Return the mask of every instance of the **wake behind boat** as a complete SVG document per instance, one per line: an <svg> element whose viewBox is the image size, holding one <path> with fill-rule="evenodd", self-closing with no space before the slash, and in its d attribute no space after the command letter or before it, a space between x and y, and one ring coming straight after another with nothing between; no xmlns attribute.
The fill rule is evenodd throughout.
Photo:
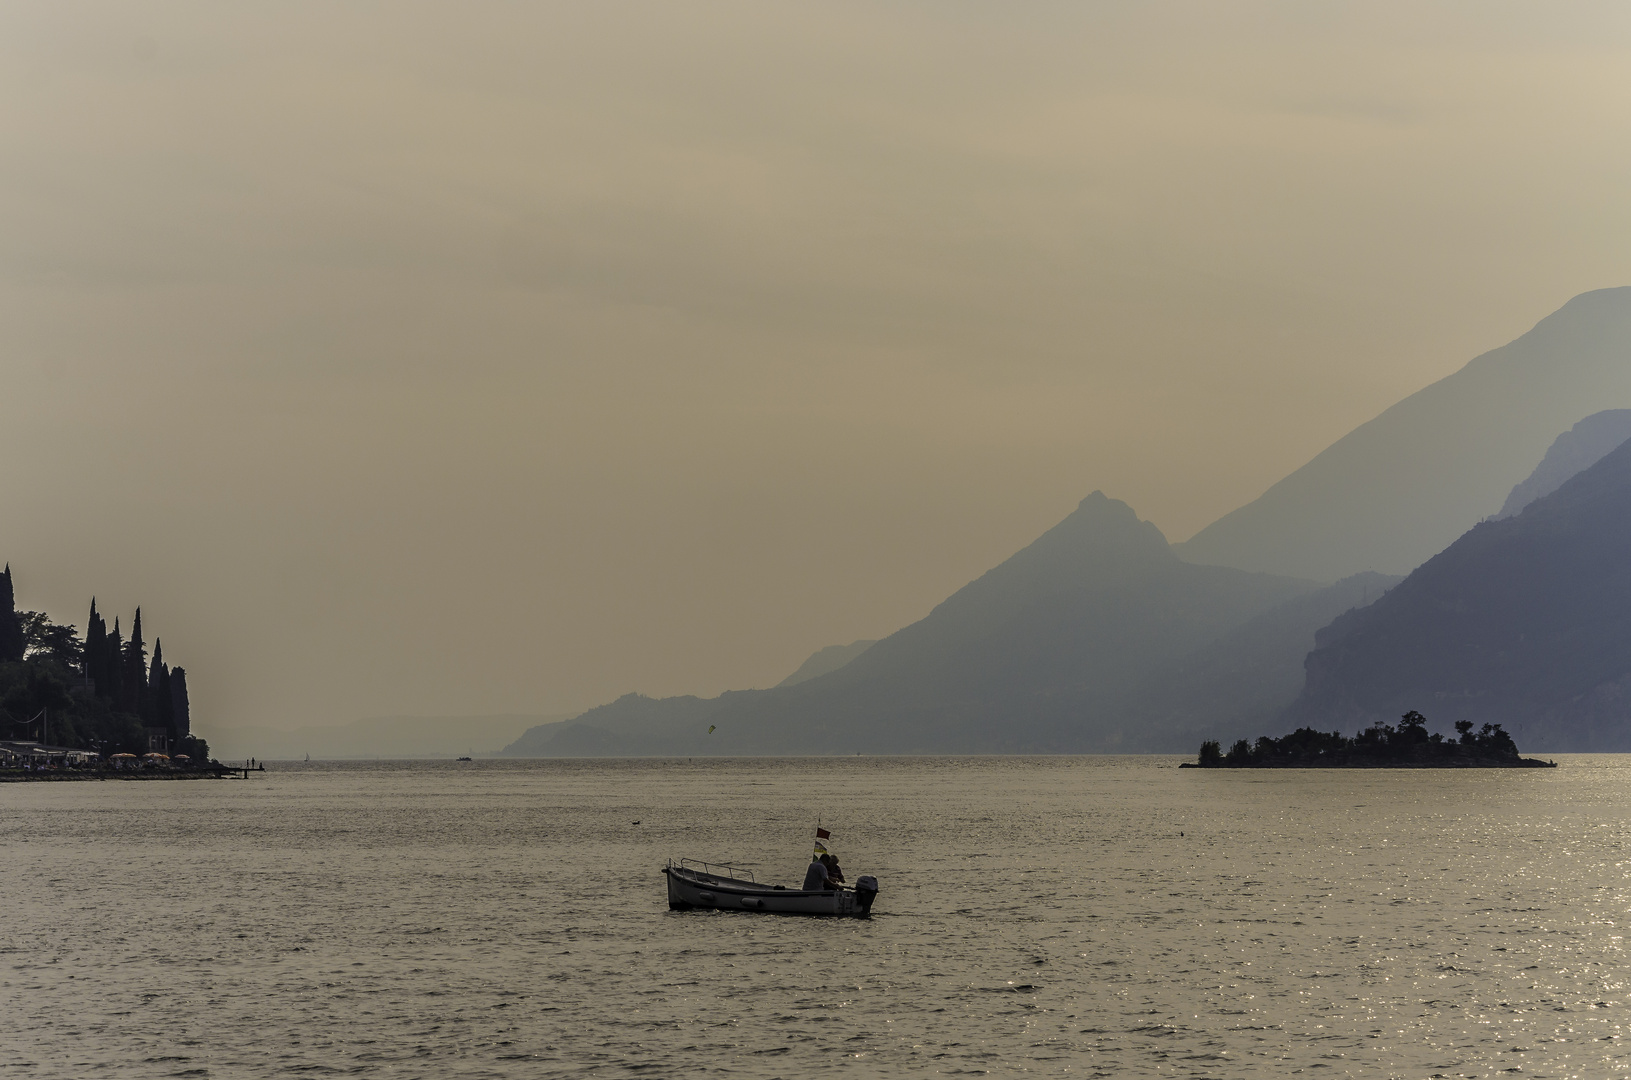
<svg viewBox="0 0 1631 1080"><path fill-rule="evenodd" d="M678 863L671 860L662 868L667 880L669 904L671 910L706 908L798 915L868 917L878 890L876 878L866 874L858 878L854 888L838 885L823 889L808 890L758 883L751 871L682 858Z"/></svg>

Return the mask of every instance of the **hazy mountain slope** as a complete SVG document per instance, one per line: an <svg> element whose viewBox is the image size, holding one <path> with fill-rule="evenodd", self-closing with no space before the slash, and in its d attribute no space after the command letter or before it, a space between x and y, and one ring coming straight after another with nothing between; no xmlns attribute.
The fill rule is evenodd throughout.
<svg viewBox="0 0 1631 1080"><path fill-rule="evenodd" d="M815 652L793 673L776 686L783 687L792 686L829 673L849 663L876 643L876 639L863 639L844 645L827 646Z"/></svg>
<svg viewBox="0 0 1631 1080"><path fill-rule="evenodd" d="M1317 636L1319 647L1308 656L1306 686L1286 722L1348 727L1377 718L1392 720L1410 708L1421 710L1440 731L1459 719L1503 723L1526 750L1631 750L1631 443L1626 443L1514 517L1480 523L1369 608L1340 617Z"/></svg>
<svg viewBox="0 0 1631 1080"><path fill-rule="evenodd" d="M1315 590L1311 582L1186 563L1174 556L1159 531L1124 504L1094 492L1076 511L1025 549L948 598L922 620L880 641L838 670L791 687L731 693L709 701L688 697L658 701L631 695L585 714L539 742L529 736L515 745L534 753L572 753L568 745L615 745L627 753L1023 752L1146 749L1165 742L1136 717L1137 693L1154 672L1230 632L1271 606Z"/></svg>
<svg viewBox="0 0 1631 1080"><path fill-rule="evenodd" d="M1232 740L1262 734L1301 693L1305 679L1304 659L1315 646L1317 632L1344 613L1372 603L1401 581L1401 577L1364 573L1283 602L1259 614L1240 627L1173 664L1163 666L1138 693L1135 708L1145 724L1170 739L1164 744L1186 752L1194 749L1204 739Z"/></svg>
<svg viewBox="0 0 1631 1080"><path fill-rule="evenodd" d="M301 758L309 754L314 759L449 757L471 754L491 754L529 730L541 731L565 718L535 715L484 715L480 716L421 717L401 716L368 718L338 725L306 726L290 730L256 727L212 729L209 734L212 752L222 759L256 757L272 760Z"/></svg>
<svg viewBox="0 0 1631 1080"><path fill-rule="evenodd" d="M1531 472L1555 437L1585 416L1610 407L1631 406L1631 288L1613 288L1579 295L1517 340L1474 359L1457 372L1403 400L1332 445L1253 502L1216 521L1176 549L1187 560L1331 581L1366 569L1405 574L1444 547L1491 510L1517 481Z"/></svg>
<svg viewBox="0 0 1631 1080"><path fill-rule="evenodd" d="M694 696L654 699L630 693L609 704L596 707L564 723L532 727L501 751L504 755L528 757L583 756L617 756L655 754L691 754L708 752L706 738L709 721L722 699L700 699Z"/></svg>
<svg viewBox="0 0 1631 1080"><path fill-rule="evenodd" d="M1533 473L1513 488L1496 517L1503 518L1513 516L1535 500L1556 490L1571 477L1594 464L1631 437L1631 408L1599 412L1585 418L1555 440Z"/></svg>

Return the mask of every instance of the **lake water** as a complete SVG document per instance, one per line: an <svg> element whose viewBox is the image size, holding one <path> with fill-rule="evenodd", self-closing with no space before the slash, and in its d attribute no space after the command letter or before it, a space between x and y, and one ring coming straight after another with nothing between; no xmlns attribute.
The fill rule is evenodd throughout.
<svg viewBox="0 0 1631 1080"><path fill-rule="evenodd" d="M1167 758L873 759L287 764L245 782L0 784L0 1076L721 1077L1021 1074L1114 1077L1608 1077L1631 1069L1624 926L1631 920L1631 757L1574 755L1542 771L1194 772ZM869 922L667 910L660 867L669 855L735 862L772 881L799 881L819 814L850 877L874 872L883 887Z"/></svg>

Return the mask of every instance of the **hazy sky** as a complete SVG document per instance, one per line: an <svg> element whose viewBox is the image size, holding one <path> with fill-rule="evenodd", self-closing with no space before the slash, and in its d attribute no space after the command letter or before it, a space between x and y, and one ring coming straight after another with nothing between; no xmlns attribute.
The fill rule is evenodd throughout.
<svg viewBox="0 0 1631 1080"><path fill-rule="evenodd" d="M1520 333L1579 291L1631 283L1631 7L1623 3L865 3L90 3L0 2L0 554L16 571L21 603L79 623L93 591L109 615L140 605L171 660L189 667L198 725L303 724L375 714L551 711L641 693L705 693L777 682L818 646L889 633L1034 537L1099 487L1182 540L1390 403Z"/></svg>

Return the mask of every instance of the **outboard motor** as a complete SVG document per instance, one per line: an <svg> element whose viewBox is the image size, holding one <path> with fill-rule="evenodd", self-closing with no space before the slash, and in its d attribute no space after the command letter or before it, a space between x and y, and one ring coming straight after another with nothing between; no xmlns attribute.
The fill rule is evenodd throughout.
<svg viewBox="0 0 1631 1080"><path fill-rule="evenodd" d="M868 914L879 889L877 880L873 875L861 875L856 879L855 890L856 901L863 914Z"/></svg>

